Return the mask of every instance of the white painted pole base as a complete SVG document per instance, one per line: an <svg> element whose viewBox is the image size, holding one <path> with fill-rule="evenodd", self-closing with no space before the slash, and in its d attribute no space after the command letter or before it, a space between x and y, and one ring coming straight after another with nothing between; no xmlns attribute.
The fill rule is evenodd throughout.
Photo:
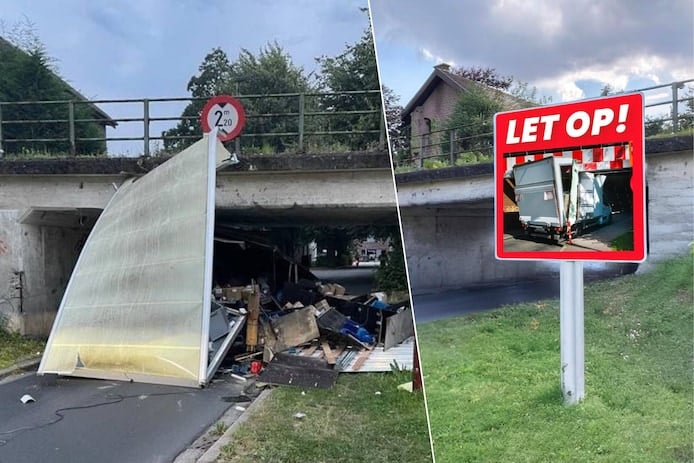
<svg viewBox="0 0 694 463"><path fill-rule="evenodd" d="M584 296L583 263L574 261L562 261L560 268L560 347L561 369L561 385L565 405L571 405L575 404L583 399L585 394L584 385Z"/></svg>

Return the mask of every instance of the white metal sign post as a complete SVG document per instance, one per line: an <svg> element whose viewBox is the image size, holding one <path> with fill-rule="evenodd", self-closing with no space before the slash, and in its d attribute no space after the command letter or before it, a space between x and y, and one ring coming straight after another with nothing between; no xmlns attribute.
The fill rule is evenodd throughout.
<svg viewBox="0 0 694 463"><path fill-rule="evenodd" d="M561 386L565 403L569 405L575 404L582 400L585 394L584 383L584 292L583 263L579 261L563 261L560 265L560 348L561 370Z"/></svg>
<svg viewBox="0 0 694 463"><path fill-rule="evenodd" d="M496 114L494 123L495 157L495 250L497 258L503 260L560 260L560 340L561 386L565 404L574 405L585 397L584 370L584 294L583 261L642 262L646 257L646 218L643 98L642 94L628 94L564 104L538 107ZM589 240L582 236L594 229L611 229L627 241L618 245L596 234ZM621 219L621 224L612 224L612 214Z"/></svg>

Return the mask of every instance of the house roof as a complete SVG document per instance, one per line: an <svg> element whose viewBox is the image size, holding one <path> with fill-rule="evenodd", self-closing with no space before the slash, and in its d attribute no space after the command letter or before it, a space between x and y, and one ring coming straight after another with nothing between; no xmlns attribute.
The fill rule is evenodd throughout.
<svg viewBox="0 0 694 463"><path fill-rule="evenodd" d="M406 120L415 109L423 104L429 97L440 83L444 83L450 86L459 94L472 88L477 87L493 93L501 97L502 104L506 110L518 109L529 106L529 102L515 97L509 94L461 76L449 71L449 65L445 64L438 64L434 69L428 78L413 97L404 108L401 114L402 120Z"/></svg>
<svg viewBox="0 0 694 463"><path fill-rule="evenodd" d="M109 115L93 103L88 103L87 106L94 115L95 119L99 119L98 123L112 127L117 127L117 122L112 119ZM88 98L83 95L63 79L59 76L49 69L52 75L62 83L65 89L75 100L88 101ZM0 47L10 48L18 52L26 54L26 52L0 36Z"/></svg>

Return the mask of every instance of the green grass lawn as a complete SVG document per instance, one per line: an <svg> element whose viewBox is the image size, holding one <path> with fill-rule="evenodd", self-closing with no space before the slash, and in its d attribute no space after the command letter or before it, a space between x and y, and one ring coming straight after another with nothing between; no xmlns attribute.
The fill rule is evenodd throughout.
<svg viewBox="0 0 694 463"><path fill-rule="evenodd" d="M509 307L486 313L417 325L436 462L694 462L694 424L692 363L694 338L693 271L691 255L663 263L644 275L632 275L590 285L585 289L585 351L586 398L579 406L563 406L560 385L559 323L559 301L555 300Z"/></svg>
<svg viewBox="0 0 694 463"><path fill-rule="evenodd" d="M290 387L278 387L233 435L233 442L224 447L218 462L238 462L259 463L263 462L300 463L328 462L333 463L381 462L404 463L431 463L430 444L423 398L421 392L415 394L396 389L398 385L411 380L411 372L341 374L332 390L306 390ZM294 418L295 413L305 413L304 419Z"/></svg>
<svg viewBox="0 0 694 463"><path fill-rule="evenodd" d="M42 351L44 347L44 343L42 342L23 337L16 334L9 334L0 327L0 369L4 369L14 364L18 361L25 358L36 355Z"/></svg>
<svg viewBox="0 0 694 463"><path fill-rule="evenodd" d="M633 230L620 235L616 238L610 242L610 248L614 250L633 250L633 241L634 243L633 235Z"/></svg>

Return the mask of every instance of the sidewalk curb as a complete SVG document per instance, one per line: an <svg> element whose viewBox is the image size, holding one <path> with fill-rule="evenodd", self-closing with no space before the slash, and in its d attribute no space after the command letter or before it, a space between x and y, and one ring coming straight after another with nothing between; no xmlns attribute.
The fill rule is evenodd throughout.
<svg viewBox="0 0 694 463"><path fill-rule="evenodd" d="M14 374L18 372L28 370L38 366L41 360L40 356L36 357L32 357L19 361L13 365L4 369L0 370L0 380L6 377Z"/></svg>
<svg viewBox="0 0 694 463"><path fill-rule="evenodd" d="M273 389L265 389L251 404L243 413L225 432L197 461L197 463L215 463L219 457L222 448L233 440L233 435L237 428L247 420L257 407L271 395Z"/></svg>

